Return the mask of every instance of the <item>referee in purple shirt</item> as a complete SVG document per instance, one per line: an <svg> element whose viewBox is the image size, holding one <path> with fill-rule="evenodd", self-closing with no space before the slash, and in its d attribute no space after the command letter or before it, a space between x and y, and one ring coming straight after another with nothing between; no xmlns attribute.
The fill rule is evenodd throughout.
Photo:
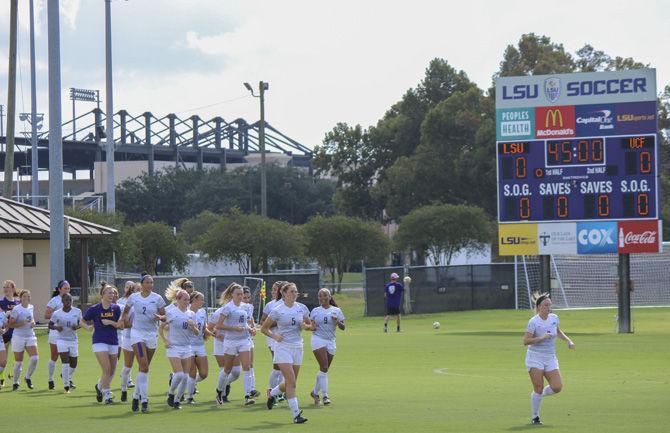
<svg viewBox="0 0 670 433"><path fill-rule="evenodd" d="M395 315L396 317L397 332L400 332L400 308L403 296L404 289L403 284L397 281L399 277L397 273L391 273L391 281L385 285L384 295L385 301L386 314L384 318L384 333L388 332L388 321L389 315Z"/></svg>

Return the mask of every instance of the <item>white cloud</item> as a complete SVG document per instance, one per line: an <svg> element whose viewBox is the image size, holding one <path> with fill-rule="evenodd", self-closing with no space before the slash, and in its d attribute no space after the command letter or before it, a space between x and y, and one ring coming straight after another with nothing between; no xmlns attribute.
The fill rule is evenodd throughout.
<svg viewBox="0 0 670 433"><path fill-rule="evenodd" d="M66 25L68 25L72 30L76 30L76 25L79 11L80 7L80 0L60 0L60 13Z"/></svg>

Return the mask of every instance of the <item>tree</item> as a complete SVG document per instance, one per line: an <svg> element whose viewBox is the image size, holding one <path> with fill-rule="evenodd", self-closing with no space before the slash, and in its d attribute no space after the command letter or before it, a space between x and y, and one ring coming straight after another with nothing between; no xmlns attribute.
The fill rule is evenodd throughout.
<svg viewBox="0 0 670 433"><path fill-rule="evenodd" d="M246 215L237 210L235 210L211 227L196 245L200 251L206 253L211 260L226 258L236 261L245 272L257 273L262 270L267 271L267 264L273 261L288 261L297 260L303 255L304 241L301 233L296 227L284 222L267 218L257 215ZM250 268L246 266L248 261Z"/></svg>
<svg viewBox="0 0 670 433"><path fill-rule="evenodd" d="M380 265L384 263L390 252L391 244L390 240L383 232L378 224L357 218L339 215L331 217L316 216L312 218L302 227L307 243L307 255L317 260L322 267L328 268L334 281L337 273L338 290L340 288L344 273L354 264L363 261L370 265Z"/></svg>
<svg viewBox="0 0 670 433"><path fill-rule="evenodd" d="M442 265L441 257L445 255L447 266L456 252L465 249L473 251L481 251L491 239L491 223L482 209L475 206L443 204L434 204L415 209L402 219L396 238L397 245L402 249L414 250L421 253L430 252L436 265Z"/></svg>
<svg viewBox="0 0 670 433"><path fill-rule="evenodd" d="M145 270L151 274L156 274L157 270L161 269L165 272L170 272L173 270L182 271L188 263L187 246L181 237L174 235L172 228L163 223L157 222L148 222L132 226L129 230L130 235L134 242L134 246L137 253L137 260L136 264L139 265L141 270Z"/></svg>
<svg viewBox="0 0 670 433"><path fill-rule="evenodd" d="M553 43L549 37L545 36L539 36L532 33L522 35L517 47L512 45L508 45L503 55L503 60L500 64L500 69L497 76L506 76L538 75L556 73L569 73L575 71L575 64L572 55L566 52L562 44Z"/></svg>
<svg viewBox="0 0 670 433"><path fill-rule="evenodd" d="M193 250L199 239L202 236L213 226L222 220L222 216L214 213L208 210L206 210L198 215L183 222L181 228L181 234L184 240L191 248Z"/></svg>

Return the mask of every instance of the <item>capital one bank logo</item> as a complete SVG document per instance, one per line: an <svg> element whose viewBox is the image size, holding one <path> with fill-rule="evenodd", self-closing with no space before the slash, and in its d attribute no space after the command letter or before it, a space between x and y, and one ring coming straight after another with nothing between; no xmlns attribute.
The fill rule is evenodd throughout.
<svg viewBox="0 0 670 433"><path fill-rule="evenodd" d="M560 79L555 77L551 77L544 80L544 93L547 100L551 103L555 103L559 99L560 95Z"/></svg>
<svg viewBox="0 0 670 433"><path fill-rule="evenodd" d="M575 136L575 106L557 106L555 107L536 107L535 118L536 138L556 137L570 137Z"/></svg>

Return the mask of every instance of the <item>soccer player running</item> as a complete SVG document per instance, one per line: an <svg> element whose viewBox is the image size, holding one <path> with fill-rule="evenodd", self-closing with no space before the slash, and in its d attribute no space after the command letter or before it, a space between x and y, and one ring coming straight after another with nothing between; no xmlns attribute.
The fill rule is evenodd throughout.
<svg viewBox="0 0 670 433"><path fill-rule="evenodd" d="M276 281L271 288L271 300L265 304L262 313L260 323L263 324L272 310L282 303L281 288L288 282L284 281ZM282 382L283 377L277 364L273 362L273 368L270 373L268 390L271 390ZM272 356L274 357L274 349L275 341L271 338L267 336L266 342ZM276 326L270 329L272 331L276 331Z"/></svg>
<svg viewBox="0 0 670 433"><path fill-rule="evenodd" d="M209 337L214 335L207 327L208 319L207 312L204 306L205 301L204 294L198 291L195 291L190 294L190 308L194 313L194 321L199 331L197 335L190 335L191 359L190 371L188 372L187 385L188 395L187 404L191 405L195 403L194 397L197 383L207 378L208 374L208 362L205 344L205 340Z"/></svg>
<svg viewBox="0 0 670 433"><path fill-rule="evenodd" d="M157 346L158 330L158 316L165 316L165 302L162 297L153 291L154 285L153 276L146 274L141 277L141 291L131 295L128 299L122 315L124 322L132 308L134 315L131 330L131 343L138 363L139 371L136 378L136 386L132 401L132 411L137 413L141 401L141 413L148 413L148 374L150 364Z"/></svg>
<svg viewBox="0 0 670 433"><path fill-rule="evenodd" d="M33 389L31 378L37 366L39 357L38 355L37 340L34 330L35 323L34 316L34 307L30 304L31 294L29 290L22 290L19 294L20 304L15 306L11 311L8 326L14 329L11 342L15 360L13 372L14 378L13 391L19 390L19 380L22 370L24 351L30 356L28 367L24 378L26 385L29 389Z"/></svg>
<svg viewBox="0 0 670 433"><path fill-rule="evenodd" d="M555 343L557 337L567 342L569 349L575 349L573 341L559 328L559 317L551 312L552 302L548 294L542 294L536 298L536 315L529 320L523 339L524 345L528 346L525 362L534 391L530 395L532 415L531 424L536 425L542 425L539 416L540 407L543 398L560 392L562 388L562 381L557 360ZM549 385L544 386L545 377Z"/></svg>
<svg viewBox="0 0 670 433"><path fill-rule="evenodd" d="M248 323L251 328L256 329L256 325L254 319L254 307L252 303L252 297L250 288L246 286L243 286L243 302L242 307L246 309L249 318ZM254 358L254 350L255 346L253 341L253 337L250 333L249 339L250 343L250 370L252 385L252 397L257 397L261 394L255 389L255 381L254 364L253 366Z"/></svg>
<svg viewBox="0 0 670 433"><path fill-rule="evenodd" d="M66 280L60 280L53 292L52 297L47 304L44 315L45 320L49 321L53 313L57 310L63 308L62 295L70 292L70 283ZM55 388L54 380L53 378L56 365L59 355L57 347L58 331L50 329L48 336L48 340L50 348L50 359L48 363L48 388L51 390Z"/></svg>
<svg viewBox="0 0 670 433"><path fill-rule="evenodd" d="M18 295L15 284L12 280L5 280L3 283L3 293L1 298L0 296L0 310L6 314L6 321L8 322L11 311L15 306L19 304ZM8 327L8 323L6 323L6 329L2 336L2 345L6 355L7 350L6 350L11 340L13 333L13 329ZM5 372L3 369L0 373L0 388L4 387L5 377Z"/></svg>
<svg viewBox="0 0 670 433"><path fill-rule="evenodd" d="M245 405L254 404L252 382L250 370L250 335L255 335L255 328L249 327L247 310L242 306L243 290L241 285L233 283L225 290L223 299L228 301L222 308L216 328L224 332L224 365L223 382L219 381L218 390L225 390L231 381L231 374L235 358L239 356L244 376Z"/></svg>
<svg viewBox="0 0 670 433"><path fill-rule="evenodd" d="M72 296L68 293L62 293L62 299L63 307L55 311L52 315L48 325L49 329L57 332L57 337L56 342L62 365L61 373L64 389L66 394L70 394L71 382L71 378L77 366L78 356L78 343L77 330L81 327L82 313L80 309L72 306Z"/></svg>
<svg viewBox="0 0 670 433"><path fill-rule="evenodd" d="M0 374L4 374L4 371L6 367L7 361L7 353L4 343L0 345ZM8 318L7 320L7 315L4 311L0 309L0 335L4 335L8 331L7 324Z"/></svg>
<svg viewBox="0 0 670 433"><path fill-rule="evenodd" d="M110 388L110 384L115 372L118 358L118 338L117 329L122 327L120 307L113 303L115 287L101 282L101 302L90 307L86 311L83 318L87 328L93 327L92 344L92 350L101 368L101 375L95 386L96 400L109 405L114 403Z"/></svg>
<svg viewBox="0 0 670 433"><path fill-rule="evenodd" d="M386 313L384 319L384 333L388 332L387 324L388 324L389 315L395 315L396 317L397 332L400 332L400 308L403 296L404 288L402 283L398 282L399 277L397 273L391 273L391 281L385 285L384 293Z"/></svg>
<svg viewBox="0 0 670 433"><path fill-rule="evenodd" d="M167 405L175 409L181 409L181 400L186 388L188 373L191 367L191 336L199 334L199 330L194 320L195 313L189 309L189 295L184 289L178 289L174 298L176 307L167 309L165 316L158 315L157 318L168 325L168 337L164 336L164 326L158 329L166 348L166 353L172 369L173 374L168 393Z"/></svg>
<svg viewBox="0 0 670 433"><path fill-rule="evenodd" d="M303 356L303 341L301 335L302 329L311 329L311 322L309 316L309 311L305 305L297 302L298 292L297 286L293 283L289 283L282 286L281 290L283 302L271 311L262 326L261 331L275 341L273 362L278 365L285 380L268 392L267 408L272 409L276 397L285 392L289 407L293 413L293 422L299 424L308 421L302 417L302 412L299 408L296 393L296 384ZM277 327L275 333L271 330L275 325Z"/></svg>
<svg viewBox="0 0 670 433"><path fill-rule="evenodd" d="M132 380L131 371L134 360L134 354L130 335L132 322L134 315L132 310L126 317L123 323L123 329L120 333L119 341L120 355L123 354L123 367L120 374L121 402L127 402L127 390L135 386ZM118 299L117 304L123 312L128 299L133 293L138 293L141 289L141 285L132 281L126 281L124 288L124 296Z"/></svg>
<svg viewBox="0 0 670 433"><path fill-rule="evenodd" d="M321 288L318 293L318 297L320 305L312 310L310 317L312 324L311 328L313 332L311 339L311 344L312 350L319 366L319 371L316 376L316 382L315 386L310 394L317 406L320 401L319 391L322 393L322 400L324 405L329 405L331 402L328 396L328 370L334 358L336 350L336 329L345 330L345 317L327 288Z"/></svg>

